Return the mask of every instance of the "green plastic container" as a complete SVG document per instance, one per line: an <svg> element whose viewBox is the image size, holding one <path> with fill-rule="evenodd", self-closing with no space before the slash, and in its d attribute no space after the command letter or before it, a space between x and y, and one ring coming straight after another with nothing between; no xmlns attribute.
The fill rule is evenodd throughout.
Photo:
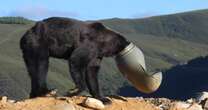
<svg viewBox="0 0 208 110"><path fill-rule="evenodd" d="M159 87L162 81L162 73L160 72L153 73L151 72L147 72L146 69L144 56L142 52L137 46L132 43L130 43L127 47L118 54L115 59L117 64L117 66L121 72L134 86L136 88L140 91L146 93L151 93L157 90Z"/></svg>

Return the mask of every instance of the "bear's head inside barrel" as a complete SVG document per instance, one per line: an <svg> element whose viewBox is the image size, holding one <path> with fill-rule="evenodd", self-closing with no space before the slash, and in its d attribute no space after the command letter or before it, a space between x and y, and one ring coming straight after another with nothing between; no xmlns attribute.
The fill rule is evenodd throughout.
<svg viewBox="0 0 208 110"><path fill-rule="evenodd" d="M159 87L162 81L162 74L161 72L153 73L148 73L146 70L145 61L144 56L142 52L137 46L132 43L131 43L125 48L116 56L116 60L117 66L123 75L133 84L135 88L142 92L147 93L151 93L157 90Z"/></svg>

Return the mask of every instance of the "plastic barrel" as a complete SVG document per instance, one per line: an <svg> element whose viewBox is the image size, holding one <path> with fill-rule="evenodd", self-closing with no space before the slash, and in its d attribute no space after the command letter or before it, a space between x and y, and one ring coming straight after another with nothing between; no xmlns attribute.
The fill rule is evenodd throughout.
<svg viewBox="0 0 208 110"><path fill-rule="evenodd" d="M136 89L142 92L147 93L151 93L157 90L159 87L162 81L162 73L160 72L155 73L151 72L147 72L146 69L144 56L142 52L137 46L132 43L130 43L127 47L118 54L115 59L116 61L117 66L121 72L133 85Z"/></svg>

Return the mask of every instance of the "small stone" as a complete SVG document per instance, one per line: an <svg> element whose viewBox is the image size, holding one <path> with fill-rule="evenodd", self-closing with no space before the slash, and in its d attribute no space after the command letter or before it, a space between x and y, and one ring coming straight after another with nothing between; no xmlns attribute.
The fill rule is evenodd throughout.
<svg viewBox="0 0 208 110"><path fill-rule="evenodd" d="M53 89L55 90L51 90L47 95L46 93L46 97L52 97L57 95L58 90L57 89Z"/></svg>
<svg viewBox="0 0 208 110"><path fill-rule="evenodd" d="M137 100L143 100L143 97L136 97Z"/></svg>
<svg viewBox="0 0 208 110"><path fill-rule="evenodd" d="M187 102L188 103L192 104L194 102L193 99L188 99Z"/></svg>
<svg viewBox="0 0 208 110"><path fill-rule="evenodd" d="M6 103L7 102L7 98L8 97L4 96L1 98L1 102L3 103Z"/></svg>
<svg viewBox="0 0 208 110"><path fill-rule="evenodd" d="M90 97L86 98L86 100L84 100L83 104L87 107L100 110L105 108L104 104L102 103L103 102L94 98L88 98Z"/></svg>
<svg viewBox="0 0 208 110"><path fill-rule="evenodd" d="M9 103L15 103L17 101L13 100L8 100Z"/></svg>

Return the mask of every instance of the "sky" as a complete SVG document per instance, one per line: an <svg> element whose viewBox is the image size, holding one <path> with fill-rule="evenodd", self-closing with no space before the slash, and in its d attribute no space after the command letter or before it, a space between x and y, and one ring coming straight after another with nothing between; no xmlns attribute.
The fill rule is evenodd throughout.
<svg viewBox="0 0 208 110"><path fill-rule="evenodd" d="M141 18L159 15L163 15L176 13L189 11L203 9L208 9L208 0L5 0L1 2L0 7L0 16L20 16L34 20L39 20L50 17L54 16L67 17L83 20L93 20L113 18Z"/></svg>

